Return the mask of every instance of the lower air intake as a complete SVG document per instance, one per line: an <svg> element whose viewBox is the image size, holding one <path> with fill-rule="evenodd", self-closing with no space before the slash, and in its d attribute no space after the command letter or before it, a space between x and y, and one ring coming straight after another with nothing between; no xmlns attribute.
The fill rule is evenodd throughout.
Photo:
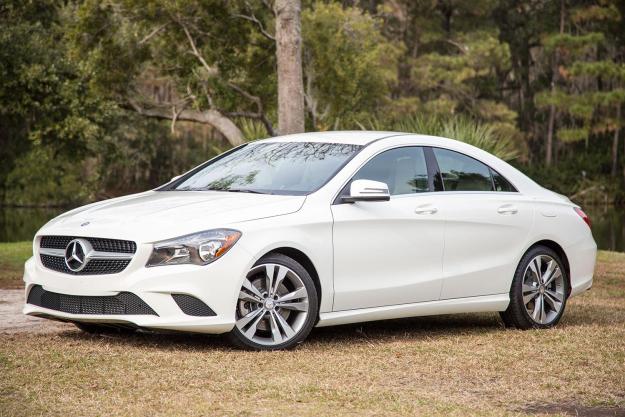
<svg viewBox="0 0 625 417"><path fill-rule="evenodd" d="M174 300L182 311L186 314L192 316L214 316L216 315L214 311L202 301L192 296L184 294L171 294Z"/></svg>
<svg viewBox="0 0 625 417"><path fill-rule="evenodd" d="M41 285L34 285L28 294L27 303L41 307L57 311L74 314L113 315L157 315L155 311L136 295L128 292L123 292L113 296L81 296L61 294L44 290Z"/></svg>

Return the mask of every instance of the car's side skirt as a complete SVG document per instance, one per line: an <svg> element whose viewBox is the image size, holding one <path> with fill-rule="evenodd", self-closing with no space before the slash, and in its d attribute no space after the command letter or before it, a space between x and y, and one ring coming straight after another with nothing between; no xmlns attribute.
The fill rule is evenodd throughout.
<svg viewBox="0 0 625 417"><path fill-rule="evenodd" d="M361 322L402 318L420 316L463 313L503 311L507 308L509 301L509 293L499 294L442 300L416 303L386 306L321 313L317 327L321 327Z"/></svg>

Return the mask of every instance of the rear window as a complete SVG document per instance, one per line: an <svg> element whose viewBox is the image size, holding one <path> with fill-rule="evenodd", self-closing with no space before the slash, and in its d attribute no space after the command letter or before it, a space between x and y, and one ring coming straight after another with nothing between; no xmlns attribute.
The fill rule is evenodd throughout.
<svg viewBox="0 0 625 417"><path fill-rule="evenodd" d="M445 149L437 148L433 149L439 167L442 178L445 191L493 191L493 184L489 167L473 158L457 152Z"/></svg>

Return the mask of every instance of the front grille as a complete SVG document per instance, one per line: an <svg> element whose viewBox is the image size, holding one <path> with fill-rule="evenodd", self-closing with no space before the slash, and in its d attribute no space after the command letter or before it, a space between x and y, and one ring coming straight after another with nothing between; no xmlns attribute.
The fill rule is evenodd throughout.
<svg viewBox="0 0 625 417"><path fill-rule="evenodd" d="M113 239L99 238L72 236L42 236L40 244L40 248L61 249L65 249L71 240L79 238L87 240L92 246L94 250L104 252L110 252L134 254L136 251L136 243L132 241Z"/></svg>
<svg viewBox="0 0 625 417"><path fill-rule="evenodd" d="M61 312L74 314L97 315L158 315L155 311L135 294L127 292L122 292L114 296L81 296L61 294L44 290L41 285L34 285L30 291L26 303Z"/></svg>
<svg viewBox="0 0 625 417"><path fill-rule="evenodd" d="M42 263L46 268L63 273L74 275L89 275L112 274L121 272L127 267L131 260L132 256L136 251L137 247L136 243L132 241L102 238L84 237L79 238L89 242L94 250L103 254L110 253L118 256L111 255L110 259L101 259L107 256L96 259L90 259L82 270L77 272L71 271L66 265L63 253L70 242L71 241L80 237L75 236L42 236L40 242L40 249L48 249L47 253L41 253L40 258ZM123 256L119 259L120 254L128 254L127 258ZM64 251L57 255L56 251Z"/></svg>
<svg viewBox="0 0 625 417"><path fill-rule="evenodd" d="M215 316L216 314L210 307L200 300L192 296L184 294L171 294L174 300L182 311L186 314L192 316Z"/></svg>
<svg viewBox="0 0 625 417"><path fill-rule="evenodd" d="M63 257L51 256L53 255L40 254L41 262L46 268L60 272L75 275L88 275L111 274L119 273L125 269L131 261L128 259L91 259L81 271L75 272L70 270L67 266Z"/></svg>

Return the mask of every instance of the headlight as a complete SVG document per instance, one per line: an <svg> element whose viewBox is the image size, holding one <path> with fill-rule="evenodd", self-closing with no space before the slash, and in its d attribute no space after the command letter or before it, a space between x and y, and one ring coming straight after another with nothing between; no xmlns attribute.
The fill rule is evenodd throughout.
<svg viewBox="0 0 625 417"><path fill-rule="evenodd" d="M208 264L216 260L225 254L237 241L241 237L241 232L229 229L214 229L154 243L154 249L146 265L147 267L167 265L189 264L204 265Z"/></svg>

